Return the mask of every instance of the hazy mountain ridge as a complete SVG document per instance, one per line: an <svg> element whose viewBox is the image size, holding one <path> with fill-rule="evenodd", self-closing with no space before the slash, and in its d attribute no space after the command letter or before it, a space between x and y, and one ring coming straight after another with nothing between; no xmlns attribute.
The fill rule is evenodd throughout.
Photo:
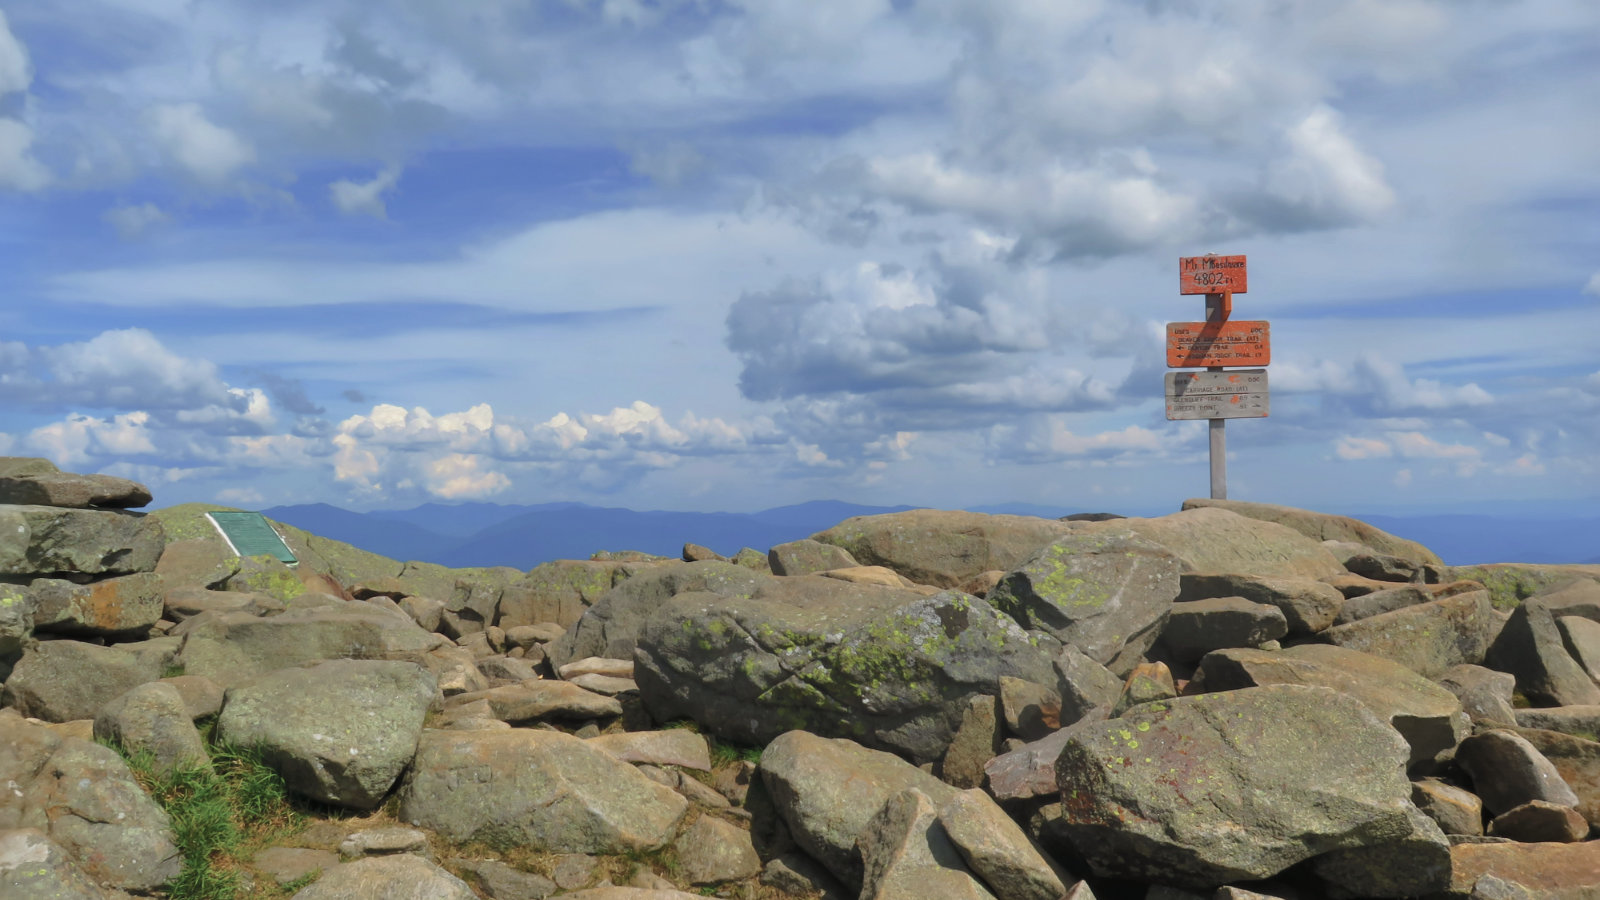
<svg viewBox="0 0 1600 900"><path fill-rule="evenodd" d="M487 503L427 504L406 510L387 510L359 513L326 504L283 506L262 510L267 517L392 558L433 562L452 567L501 565L525 569L553 559L585 559L600 550L635 550L676 557L686 541L700 544L729 556L746 546L764 551L774 544L805 538L853 516L879 514L916 508L909 506L870 506L830 500L783 506L752 513L645 511L563 502L521 506ZM1537 563L1600 563L1600 517L1589 518L1471 515L1355 515L1358 519L1428 546L1451 565L1514 561ZM971 511L1055 518L1076 510L1021 503L974 506Z"/></svg>

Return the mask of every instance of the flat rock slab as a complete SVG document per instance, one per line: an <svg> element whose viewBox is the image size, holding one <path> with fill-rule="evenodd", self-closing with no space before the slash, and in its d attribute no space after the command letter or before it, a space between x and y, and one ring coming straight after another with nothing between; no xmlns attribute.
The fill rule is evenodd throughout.
<svg viewBox="0 0 1600 900"><path fill-rule="evenodd" d="M1403 774L1410 750L1403 739L1355 698L1327 688L1292 685L1272 685L1147 704L1122 717L1080 730L1068 741L1056 765L1064 812L1059 827L1098 876L1156 881L1206 891L1229 882L1268 878L1299 862L1333 850L1363 847L1411 835L1410 785Z"/></svg>
<svg viewBox="0 0 1600 900"><path fill-rule="evenodd" d="M1242 574L1203 574L1191 573L1181 576L1180 602L1218 597L1238 596L1257 603L1269 604L1278 608L1284 615L1290 634L1305 635L1320 632L1333 624L1345 601L1343 595L1334 587L1317 579L1261 576Z"/></svg>
<svg viewBox="0 0 1600 900"><path fill-rule="evenodd" d="M1571 844L1549 843L1526 844L1525 843L1457 844L1451 848L1452 868L1449 896L1463 898L1470 897L1481 879L1493 879L1526 893L1504 893L1503 897L1535 897L1541 900L1587 900L1600 895L1600 855L1594 843Z"/></svg>
<svg viewBox="0 0 1600 900"><path fill-rule="evenodd" d="M533 722L546 718L567 719L585 719L617 716L622 714L621 702L612 697L590 691L570 682L540 679L478 691L463 693L453 699L454 704L486 700L496 718L515 724Z"/></svg>
<svg viewBox="0 0 1600 900"><path fill-rule="evenodd" d="M1070 532L1069 525L1053 520L1026 516L994 515L959 511L917 510L852 518L812 536L813 540L843 548L861 565L884 566L916 583L948 588L958 587L989 570L1010 571L1020 566L1048 544Z"/></svg>
<svg viewBox="0 0 1600 900"><path fill-rule="evenodd" d="M8 537L0 546L0 575L24 575L46 577L64 574L99 575L122 575L154 571L167 541L161 521L150 515L110 510L82 510L33 505L0 505L0 533Z"/></svg>
<svg viewBox="0 0 1600 900"><path fill-rule="evenodd" d="M1592 741L1600 741L1600 705L1572 705L1556 707L1516 709L1514 713L1516 725L1520 727L1562 732Z"/></svg>
<svg viewBox="0 0 1600 900"><path fill-rule="evenodd" d="M218 723L218 735L237 746L258 747L268 765L280 773L292 791L328 804L364 810L379 806L414 754L424 719L438 689L435 677L413 663L375 660L329 660L306 668L279 670L228 689Z"/></svg>
<svg viewBox="0 0 1600 900"><path fill-rule="evenodd" d="M146 632L162 617L164 606L164 579L155 573L139 573L105 579L82 585L59 579L36 579L28 586L35 602L34 622L37 631L79 635L114 637Z"/></svg>
<svg viewBox="0 0 1600 900"><path fill-rule="evenodd" d="M1132 533L1167 548L1183 562L1183 572L1210 574L1241 573L1274 577L1320 578L1345 571L1343 567L1321 543L1281 524L1246 517L1222 508L1195 508L1162 517L1143 519L1131 518L1099 523L1074 523L1078 531Z"/></svg>
<svg viewBox="0 0 1600 900"><path fill-rule="evenodd" d="M187 674L203 675L227 687L255 676L316 661L335 659L383 659L393 656L418 657L440 645L444 639L423 630L402 613L363 602L336 602L331 605L291 610L280 615L264 617L235 613L210 616L185 623L184 643L177 660Z"/></svg>
<svg viewBox="0 0 1600 900"><path fill-rule="evenodd" d="M1320 636L1329 643L1392 660L1426 677L1437 677L1456 665L1482 663L1501 626L1485 591L1476 591L1414 605L1329 628Z"/></svg>
<svg viewBox="0 0 1600 900"><path fill-rule="evenodd" d="M150 490L140 483L118 477L98 474L55 473L0 475L0 504L31 505L70 508L104 508L125 509L143 507L153 500Z"/></svg>
<svg viewBox="0 0 1600 900"><path fill-rule="evenodd" d="M1231 648L1253 648L1285 636L1288 631L1287 620L1279 608L1273 605L1257 603L1241 597L1222 597L1172 604L1171 614L1162 631L1161 642L1178 662L1194 663L1213 650Z"/></svg>
<svg viewBox="0 0 1600 900"><path fill-rule="evenodd" d="M915 787L937 804L945 803L957 790L890 753L869 749L849 740L824 738L798 730L779 736L764 749L760 765L761 776L777 810L799 846L845 884L859 888L863 875L855 841L892 794Z"/></svg>
<svg viewBox="0 0 1600 900"><path fill-rule="evenodd" d="M1333 540L1361 544L1385 554L1403 558L1417 564L1443 565L1441 559L1421 544L1391 534L1359 520L1348 517L1321 513L1285 506L1243 501L1196 498L1184 501L1183 509L1220 508L1248 517L1286 526L1313 540L1320 541Z"/></svg>
<svg viewBox="0 0 1600 900"><path fill-rule="evenodd" d="M1220 650L1205 657L1196 673L1189 690L1222 691L1271 684L1303 684L1331 688L1358 699L1405 738L1411 747L1409 763L1427 760L1456 745L1467 734L1468 720L1456 695L1393 661L1341 647L1309 644L1278 651Z"/></svg>
<svg viewBox="0 0 1600 900"><path fill-rule="evenodd" d="M772 574L780 576L794 576L818 573L833 569L856 567L861 564L843 548L809 539L776 544L768 552L768 561Z"/></svg>
<svg viewBox="0 0 1600 900"><path fill-rule="evenodd" d="M660 731L632 732L604 735L588 739L589 744L602 750L625 762L638 764L673 765L708 772L711 766L708 744L704 737L690 730L678 728Z"/></svg>
<svg viewBox="0 0 1600 900"><path fill-rule="evenodd" d="M23 715L54 722L93 719L103 706L137 685L160 679L163 666L158 658L117 648L69 640L41 642L27 649L5 683L4 694L5 705L16 707Z"/></svg>
<svg viewBox="0 0 1600 900"><path fill-rule="evenodd" d="M1059 900L1066 889L1060 874L1038 851L1020 827L982 790L961 791L938 808L938 816L951 843L958 849L969 868L999 897L1009 900Z"/></svg>
<svg viewBox="0 0 1600 900"><path fill-rule="evenodd" d="M408 777L400 791L400 819L433 830L454 841L504 841L552 852L613 853L654 850L670 841L688 808L688 801L674 791L647 778L633 767L575 737L557 732L517 728L509 731L425 731Z"/></svg>
<svg viewBox="0 0 1600 900"><path fill-rule="evenodd" d="M293 900L476 900L477 896L466 883L443 869L419 857L410 855L372 857L338 865L324 871L318 880L295 894Z"/></svg>

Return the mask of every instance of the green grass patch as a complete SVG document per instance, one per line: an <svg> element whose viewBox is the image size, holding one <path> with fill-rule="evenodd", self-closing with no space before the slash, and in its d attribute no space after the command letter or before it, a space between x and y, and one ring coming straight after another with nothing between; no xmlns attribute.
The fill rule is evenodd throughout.
<svg viewBox="0 0 1600 900"><path fill-rule="evenodd" d="M136 779L169 816L174 838L185 862L180 875L168 885L169 900L235 900L241 889L240 870L258 847L302 828L305 818L292 807L282 778L262 762L258 752L219 743L211 747L211 764L196 761L168 769L159 767L149 750L129 754L115 746L127 761Z"/></svg>
<svg viewBox="0 0 1600 900"><path fill-rule="evenodd" d="M713 736L708 742L711 762L714 768L719 768L743 761L757 764L761 761L762 748L745 746L726 742Z"/></svg>

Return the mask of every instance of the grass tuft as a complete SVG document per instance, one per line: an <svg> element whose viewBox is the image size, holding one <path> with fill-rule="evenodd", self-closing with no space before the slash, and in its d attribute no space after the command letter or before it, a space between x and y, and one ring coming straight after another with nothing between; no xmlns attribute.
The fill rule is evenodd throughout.
<svg viewBox="0 0 1600 900"><path fill-rule="evenodd" d="M301 827L304 818L289 805L287 789L281 777L265 765L256 751L219 744L212 746L210 763L196 760L167 769L158 766L148 749L130 754L114 746L123 755L138 782L168 814L175 840L185 862L180 874L168 887L170 900L234 900L240 891L239 869L258 846Z"/></svg>

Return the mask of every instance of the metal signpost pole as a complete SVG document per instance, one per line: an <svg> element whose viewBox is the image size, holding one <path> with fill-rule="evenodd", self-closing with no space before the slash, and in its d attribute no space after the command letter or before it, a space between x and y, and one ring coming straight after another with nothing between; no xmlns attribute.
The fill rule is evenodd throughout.
<svg viewBox="0 0 1600 900"><path fill-rule="evenodd" d="M1210 466L1210 498L1217 500L1227 500L1226 453L1226 420L1222 418L1212 418L1208 420ZM1218 326L1226 321L1231 311L1231 293L1212 293L1206 295L1206 323ZM1224 371L1222 366L1209 366L1208 371L1217 372Z"/></svg>

